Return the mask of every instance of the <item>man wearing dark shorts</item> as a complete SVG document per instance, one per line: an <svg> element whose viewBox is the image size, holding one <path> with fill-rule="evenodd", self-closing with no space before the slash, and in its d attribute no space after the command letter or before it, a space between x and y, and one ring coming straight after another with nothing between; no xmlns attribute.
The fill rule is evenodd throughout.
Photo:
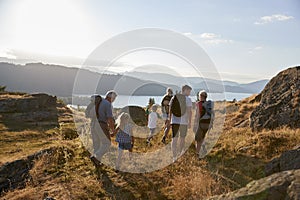
<svg viewBox="0 0 300 200"><path fill-rule="evenodd" d="M178 153L181 154L183 153L185 142L185 138L187 134L187 130L191 127L191 120L192 114L191 110L192 106L192 101L190 97L189 96L191 92L192 88L188 85L184 85L182 88L182 95L184 95L186 99L186 112L181 117L177 117L172 113L171 109L174 98L174 97L171 99L170 104L169 118L168 123L171 123L172 131L172 142L171 144L173 156L173 163L177 159ZM179 145L177 144L178 142L179 140Z"/></svg>

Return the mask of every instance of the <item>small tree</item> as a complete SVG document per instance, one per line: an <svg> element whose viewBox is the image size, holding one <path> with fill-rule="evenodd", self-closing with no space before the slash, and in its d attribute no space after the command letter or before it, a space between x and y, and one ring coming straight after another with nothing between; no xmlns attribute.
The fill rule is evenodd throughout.
<svg viewBox="0 0 300 200"><path fill-rule="evenodd" d="M150 105L150 107L155 104L155 99L153 98L149 98L148 105Z"/></svg>
<svg viewBox="0 0 300 200"><path fill-rule="evenodd" d="M6 90L6 86L0 86L0 92L4 92Z"/></svg>

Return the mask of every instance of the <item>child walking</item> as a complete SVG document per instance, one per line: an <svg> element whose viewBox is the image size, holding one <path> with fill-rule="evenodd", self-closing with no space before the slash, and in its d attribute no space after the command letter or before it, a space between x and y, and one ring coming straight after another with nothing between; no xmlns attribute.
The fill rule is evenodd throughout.
<svg viewBox="0 0 300 200"><path fill-rule="evenodd" d="M152 108L152 112L149 114L148 119L148 127L150 130L149 136L148 136L147 140L147 144L150 145L150 142L153 137L154 136L157 124L158 114L156 111L157 111L157 105L153 105Z"/></svg>
<svg viewBox="0 0 300 200"><path fill-rule="evenodd" d="M118 144L118 156L116 164L116 169L117 171L120 169L121 165L122 158L124 150L129 150L127 151L132 152L133 147L134 143L134 138L132 134L132 126L129 121L130 117L129 114L123 112L120 115L117 119L116 121L117 125L115 132L116 134L116 141Z"/></svg>

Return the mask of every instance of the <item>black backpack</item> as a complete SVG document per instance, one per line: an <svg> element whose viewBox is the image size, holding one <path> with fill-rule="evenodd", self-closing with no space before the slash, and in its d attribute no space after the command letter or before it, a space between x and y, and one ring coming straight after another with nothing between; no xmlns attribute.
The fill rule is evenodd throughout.
<svg viewBox="0 0 300 200"><path fill-rule="evenodd" d="M212 113L214 108L213 108L214 106L213 102L210 100L203 102L202 105L202 112L198 114L200 114L200 118L199 122L210 123L212 117ZM199 110L199 107L198 108Z"/></svg>
<svg viewBox="0 0 300 200"><path fill-rule="evenodd" d="M97 95L92 97L93 99L94 97L94 101L89 104L86 109L85 114L87 118L91 118L93 117L92 112L91 114L93 107L95 110L95 111L97 119L99 118L99 114L98 112L100 104L102 101L102 97L100 95Z"/></svg>
<svg viewBox="0 0 300 200"><path fill-rule="evenodd" d="M176 116L176 117L180 117L184 115L186 112L186 96L181 94L176 94L172 99L171 110L172 114Z"/></svg>

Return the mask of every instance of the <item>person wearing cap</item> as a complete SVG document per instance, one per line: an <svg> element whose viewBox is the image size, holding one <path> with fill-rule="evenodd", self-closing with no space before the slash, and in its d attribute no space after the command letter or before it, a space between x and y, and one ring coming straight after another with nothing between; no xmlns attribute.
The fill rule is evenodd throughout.
<svg viewBox="0 0 300 200"><path fill-rule="evenodd" d="M111 137L110 132L114 132L113 108L112 104L115 100L117 96L116 92L112 90L111 90L106 93L105 98L106 99L102 99L101 103L99 105L97 109L96 107L97 119L98 121L100 126L96 126L98 127L97 133L92 135L94 153L91 157L91 159L96 166L102 165L101 164L101 160L104 154L107 152L111 145Z"/></svg>

